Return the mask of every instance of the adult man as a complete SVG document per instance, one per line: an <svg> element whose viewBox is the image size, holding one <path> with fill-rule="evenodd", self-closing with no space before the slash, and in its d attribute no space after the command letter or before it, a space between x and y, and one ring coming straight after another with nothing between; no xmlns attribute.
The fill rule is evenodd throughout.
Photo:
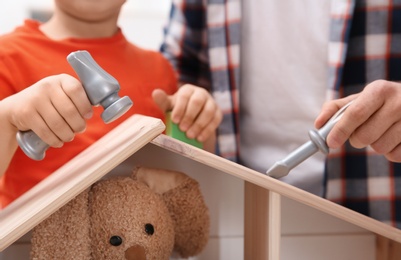
<svg viewBox="0 0 401 260"><path fill-rule="evenodd" d="M162 50L165 55L177 68L182 82L189 82L209 89L225 113L222 125L219 129L219 150L222 155L262 172L308 139L306 133L313 123L325 99L349 97L328 103L315 124L319 127L340 106L353 99L353 103L327 138L327 142L333 150L326 165L326 191L321 184L324 157L313 157L302 164L282 180L294 185L342 204L359 212L395 226L401 227L401 211L396 207L401 186L397 185L401 171L400 166L387 160L400 161L399 114L400 87L401 74L396 72L400 65L401 39L397 31L401 26L401 16L396 1L364 1L350 0L304 1L248 1L233 0L222 2L217 0L193 1L173 1L171 16ZM352 145L341 146L349 137ZM363 91L358 96L349 95ZM389 81L374 81L380 79Z"/></svg>

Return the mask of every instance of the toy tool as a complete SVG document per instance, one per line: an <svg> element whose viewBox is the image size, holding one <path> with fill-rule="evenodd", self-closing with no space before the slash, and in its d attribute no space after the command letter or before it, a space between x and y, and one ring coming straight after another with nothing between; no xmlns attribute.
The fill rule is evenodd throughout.
<svg viewBox="0 0 401 260"><path fill-rule="evenodd" d="M272 177L279 178L286 176L290 171L292 169L308 158L314 154L319 150L325 154L328 154L329 148L326 143L327 136L336 123L340 120L344 112L352 102L352 100L335 113L332 117L323 127L318 130L313 129L309 131L309 136L311 140L307 142L288 155L286 158L275 163L266 173L267 175Z"/></svg>
<svg viewBox="0 0 401 260"><path fill-rule="evenodd" d="M188 138L184 132L180 130L178 125L172 122L171 117L171 112L167 112L166 115L166 135L170 136L174 138L189 144L199 148L201 148L203 147L202 143L201 143L195 139L192 139Z"/></svg>
<svg viewBox="0 0 401 260"><path fill-rule="evenodd" d="M117 119L130 109L133 103L129 97L125 96L121 98L117 95L120 88L118 81L99 66L87 51L78 51L70 53L67 57L67 60L77 74L92 105L95 106L101 105L104 109L101 115L102 120L107 124ZM17 134L17 140L20 147L26 155L35 160L41 160L45 157L45 153L49 146L49 145L42 141L33 131L29 130L30 131L19 131Z"/></svg>

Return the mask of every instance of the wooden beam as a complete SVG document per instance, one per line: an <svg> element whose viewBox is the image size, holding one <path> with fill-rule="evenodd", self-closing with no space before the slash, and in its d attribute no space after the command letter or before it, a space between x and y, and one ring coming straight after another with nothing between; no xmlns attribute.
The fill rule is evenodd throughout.
<svg viewBox="0 0 401 260"><path fill-rule="evenodd" d="M273 260L280 259L281 222L281 198L279 194L271 191L249 182L245 182L245 219L244 242L244 259L261 260Z"/></svg>
<svg viewBox="0 0 401 260"><path fill-rule="evenodd" d="M388 238L383 236L377 235L376 238L376 260L397 260L401 259L401 243L391 240Z"/></svg>
<svg viewBox="0 0 401 260"><path fill-rule="evenodd" d="M151 142L154 144L201 163L218 170L259 186L288 198L309 206L362 228L377 234L384 236L401 243L401 230L384 223L371 218L315 195L268 176L260 173L248 168L207 152L164 135L160 135Z"/></svg>

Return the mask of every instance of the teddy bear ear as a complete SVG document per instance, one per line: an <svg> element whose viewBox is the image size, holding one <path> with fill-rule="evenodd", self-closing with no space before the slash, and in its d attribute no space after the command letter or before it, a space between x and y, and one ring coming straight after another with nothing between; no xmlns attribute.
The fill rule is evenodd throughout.
<svg viewBox="0 0 401 260"><path fill-rule="evenodd" d="M174 223L175 239L174 251L184 258L197 255L203 250L208 241L210 225L210 219L208 209L201 193L198 182L181 172L153 168L139 167L134 170L134 178L139 181L144 183L156 193L160 194L165 202Z"/></svg>
<svg viewBox="0 0 401 260"><path fill-rule="evenodd" d="M32 241L31 259L80 259L87 260L91 259L90 237L89 236L90 221L88 211L88 205L89 189L87 189L42 222L33 229L31 243Z"/></svg>
<svg viewBox="0 0 401 260"><path fill-rule="evenodd" d="M152 190L156 193L162 194L170 190L174 189L183 183L188 177L187 175L181 172L155 168L141 167L136 167L133 171L133 178L145 184Z"/></svg>
<svg viewBox="0 0 401 260"><path fill-rule="evenodd" d="M200 190L198 182L188 176L187 179L174 189L171 190L163 194L163 198L165 201L175 226L175 240L174 251L184 258L186 258L197 255L202 251L208 242L210 226L210 219L209 212Z"/></svg>

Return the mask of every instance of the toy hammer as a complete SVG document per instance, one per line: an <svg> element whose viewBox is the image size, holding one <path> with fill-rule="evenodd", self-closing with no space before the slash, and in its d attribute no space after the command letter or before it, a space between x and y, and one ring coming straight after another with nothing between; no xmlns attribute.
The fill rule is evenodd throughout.
<svg viewBox="0 0 401 260"><path fill-rule="evenodd" d="M87 51L78 51L70 53L67 57L67 60L77 74L92 105L95 106L101 105L104 109L101 115L102 120L107 124L117 119L130 109L133 104L132 100L127 95L121 98L117 95L120 88L118 81L99 66ZM33 131L29 130L30 131L19 131L16 136L19 145L26 155L35 160L41 160L45 157L45 153L49 146L49 145L42 141Z"/></svg>

